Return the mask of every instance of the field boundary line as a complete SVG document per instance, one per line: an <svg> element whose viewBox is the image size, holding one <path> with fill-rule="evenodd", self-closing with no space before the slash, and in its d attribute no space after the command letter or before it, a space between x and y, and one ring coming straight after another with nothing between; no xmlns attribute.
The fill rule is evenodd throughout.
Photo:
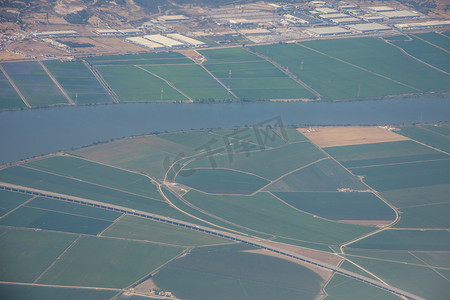
<svg viewBox="0 0 450 300"><path fill-rule="evenodd" d="M268 184L264 186L250 195L251 196L252 196L257 193L263 191L263 189L287 176L293 173L301 170L314 164L326 159L328 159L328 157L322 157L324 158L319 159L308 164L300 167L296 169L286 173L279 177L273 180ZM270 192L272 191L268 191L266 192Z"/></svg>
<svg viewBox="0 0 450 300"><path fill-rule="evenodd" d="M125 214L122 214L112 222L109 225L96 235L96 236L101 237L102 237L102 234L111 227L115 224L121 219L123 218Z"/></svg>
<svg viewBox="0 0 450 300"><path fill-rule="evenodd" d="M449 282L450 282L450 280L443 275L439 272L432 266L422 259L418 257L409 251L408 252L408 253L424 263L425 263L425 265L436 273L440 276L442 277ZM448 267L447 270L449 270ZM441 269L443 268L438 268Z"/></svg>
<svg viewBox="0 0 450 300"><path fill-rule="evenodd" d="M85 60L83 59L82 61L84 65L88 68L100 84L104 89L110 96L115 103L119 103L120 101L119 97L118 96L108 84L105 80L93 66Z"/></svg>
<svg viewBox="0 0 450 300"><path fill-rule="evenodd" d="M215 80L232 95L235 99L239 99L239 97L232 91L230 87L227 86L207 69L203 64L199 64L211 77Z"/></svg>
<svg viewBox="0 0 450 300"><path fill-rule="evenodd" d="M0 216L0 220L1 219L5 217L15 211L22 207L23 207L30 202L36 198L38 197L36 196L34 196L32 197L13 209L2 216Z"/></svg>
<svg viewBox="0 0 450 300"><path fill-rule="evenodd" d="M409 57L429 67L434 69L439 72L443 73L447 75L450 75L450 73L447 72L439 68L424 61L416 57L409 53L404 49L399 46L394 44L387 40L383 39L386 43L398 49L403 53ZM448 51L447 53L449 53Z"/></svg>
<svg viewBox="0 0 450 300"><path fill-rule="evenodd" d="M82 235L79 235L61 254L40 274L33 282L33 283L37 283L42 277L44 275L58 262L59 262L62 257L81 239Z"/></svg>
<svg viewBox="0 0 450 300"><path fill-rule="evenodd" d="M344 258L345 260L362 270L368 274L369 274L375 278L379 281L385 284L386 285L388 285L388 283L387 283L382 279L376 275L364 268L358 264L346 258Z"/></svg>
<svg viewBox="0 0 450 300"><path fill-rule="evenodd" d="M424 42L429 44L449 54L450 54L450 50L449 52L448 50L441 47L431 42L430 42L427 40L417 36L418 35L413 34L409 34L412 36L418 39L423 41Z"/></svg>
<svg viewBox="0 0 450 300"><path fill-rule="evenodd" d="M24 103L28 108L31 108L31 106L24 96L21 92L20 90L9 75L1 64L0 65L0 69L1 71L5 76L13 88L19 96Z"/></svg>
<svg viewBox="0 0 450 300"><path fill-rule="evenodd" d="M98 220L103 221L111 222L113 221L94 217L93 217L77 214L76 214L50 209L38 207L26 205L27 206L23 206L26 207L39 210L54 212L63 214L68 215L76 216L85 218L90 219Z"/></svg>
<svg viewBox="0 0 450 300"><path fill-rule="evenodd" d="M36 168L29 166L24 165L20 165L20 167L26 168L45 173L60 177L69 179L73 180L100 187L113 190L124 193L149 199L160 202L164 202L164 201L156 199L146 196L138 194L133 193L128 191L119 189L112 187L99 184L91 182L81 179L78 178L60 174Z"/></svg>
<svg viewBox="0 0 450 300"><path fill-rule="evenodd" d="M69 103L69 104L74 105L76 105L76 103L75 103L64 89L53 75L44 64L41 60L38 60L38 63L57 87Z"/></svg>
<svg viewBox="0 0 450 300"><path fill-rule="evenodd" d="M338 61L356 68L369 73L401 85L417 91L419 92L423 92L423 91L419 89L386 76L370 70L341 59L327 54L318 50L309 47L299 43L295 43L300 46L304 48L322 55L327 57Z"/></svg>
<svg viewBox="0 0 450 300"><path fill-rule="evenodd" d="M160 270L173 261L174 261L188 254L194 247L185 247L180 253L170 259L159 266L157 267L149 273L139 279L124 289L128 289L133 288L149 279L150 279L157 274Z"/></svg>
<svg viewBox="0 0 450 300"><path fill-rule="evenodd" d="M297 77L282 66L282 65L268 57L267 57L260 53L256 51L252 52L249 48L245 47L244 49L253 54L272 64L275 67L281 71L290 78L295 81L313 94L320 100L323 96L309 85Z"/></svg>
<svg viewBox="0 0 450 300"><path fill-rule="evenodd" d="M447 138L445 139L449 139L449 136L443 134L439 132L431 130L432 129L427 128L422 125L420 125L416 126L431 133L433 133L441 136Z"/></svg>
<svg viewBox="0 0 450 300"><path fill-rule="evenodd" d="M429 162L442 161L449 160L450 158L450 157L448 158L436 159L426 160L414 161L402 162L385 164L373 165L361 166L349 167L348 169L350 170L362 168L378 167L387 166L392 166L408 164L417 163L424 163Z"/></svg>
<svg viewBox="0 0 450 300"><path fill-rule="evenodd" d="M436 148L432 146L419 141L415 139L409 138L413 141L427 147L440 152L445 154L450 155L450 153L446 152L446 151Z"/></svg>
<svg viewBox="0 0 450 300"><path fill-rule="evenodd" d="M194 102L192 98L173 85L171 82L164 78L142 67L138 65L133 65L133 66L142 70L162 80L171 87L185 97L191 102Z"/></svg>
<svg viewBox="0 0 450 300"><path fill-rule="evenodd" d="M54 288L62 288L81 289L98 290L115 291L119 292L123 291L123 289L111 288L98 287L78 286L59 285L45 284L34 283L16 282L0 281L1 284L23 285L28 286L38 286Z"/></svg>

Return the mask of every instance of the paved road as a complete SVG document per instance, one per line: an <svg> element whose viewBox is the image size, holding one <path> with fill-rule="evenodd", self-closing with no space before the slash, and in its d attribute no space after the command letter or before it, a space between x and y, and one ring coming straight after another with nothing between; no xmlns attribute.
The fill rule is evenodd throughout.
<svg viewBox="0 0 450 300"><path fill-rule="evenodd" d="M255 238L250 236L235 234L229 232L217 230L187 222L175 219L129 208L82 198L73 196L50 192L16 185L3 182L0 182L0 190L5 190L23 193L38 196L46 197L58 200L65 201L99 208L114 211L147 219L158 221L193 230L209 234L249 245L295 259L312 264L319 267L336 272L336 273L368 284L403 297L407 299L413 299L422 300L422 298L410 293L372 279L340 268L302 255L294 252L285 250L275 246L267 244L259 238Z"/></svg>

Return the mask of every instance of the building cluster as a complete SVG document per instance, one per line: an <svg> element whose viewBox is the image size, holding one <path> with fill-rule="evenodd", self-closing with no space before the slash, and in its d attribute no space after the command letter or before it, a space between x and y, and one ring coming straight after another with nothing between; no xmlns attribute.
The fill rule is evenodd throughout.
<svg viewBox="0 0 450 300"><path fill-rule="evenodd" d="M203 47L207 45L204 38L211 39L220 43L230 40L249 40L255 43L287 42L310 37L321 37L351 34L370 34L408 30L446 27L450 26L450 20L433 20L415 11L400 9L384 5L363 7L343 1L330 1L314 1L295 3L276 3L260 2L247 4L222 6L218 8L191 8L186 14L162 15L149 20L137 28L125 29L103 28L97 28L91 31L97 36L120 38L128 42L154 50L193 47ZM33 36L42 39L47 38L77 37L78 33L72 29L64 31L46 31L33 33Z"/></svg>

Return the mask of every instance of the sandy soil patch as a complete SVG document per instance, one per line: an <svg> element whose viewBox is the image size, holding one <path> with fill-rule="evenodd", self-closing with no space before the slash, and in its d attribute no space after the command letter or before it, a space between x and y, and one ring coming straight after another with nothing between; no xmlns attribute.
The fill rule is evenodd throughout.
<svg viewBox="0 0 450 300"><path fill-rule="evenodd" d="M206 59L206 58L199 53L194 49L183 49L176 51L183 55L189 58L195 62L200 64L201 63L207 60Z"/></svg>
<svg viewBox="0 0 450 300"><path fill-rule="evenodd" d="M277 242L271 241L265 241L263 242L269 246L276 246L283 249L287 251L294 252L313 259L318 260L327 264L335 266L338 266L342 259L336 255L329 253L301 247L293 245L282 244ZM300 261L277 253L262 249L258 249L256 250L248 250L245 252L257 253L271 256L280 258L294 262L310 269L319 275L326 282L331 276L333 272L329 270L316 266L312 264Z"/></svg>
<svg viewBox="0 0 450 300"><path fill-rule="evenodd" d="M296 129L303 134L314 143L320 147L328 147L352 145L376 143L407 140L408 138L398 134L385 127L365 126L348 126L346 127L325 127L303 128Z"/></svg>
<svg viewBox="0 0 450 300"><path fill-rule="evenodd" d="M337 222L343 223L359 225L372 226L382 227L390 224L393 221L385 220L340 220Z"/></svg>

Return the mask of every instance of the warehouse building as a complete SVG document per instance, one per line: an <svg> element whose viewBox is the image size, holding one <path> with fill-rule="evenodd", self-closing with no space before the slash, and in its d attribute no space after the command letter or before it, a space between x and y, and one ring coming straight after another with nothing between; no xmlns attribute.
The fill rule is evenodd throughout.
<svg viewBox="0 0 450 300"><path fill-rule="evenodd" d="M182 15L168 15L164 16L159 16L157 19L162 22L170 23L185 22L190 21L190 18L186 16Z"/></svg>
<svg viewBox="0 0 450 300"><path fill-rule="evenodd" d="M425 22L411 23L397 24L394 26L401 30L407 30L420 29L433 28L446 27L450 26L450 20L445 20L441 21L435 20L437 21L429 21Z"/></svg>
<svg viewBox="0 0 450 300"><path fill-rule="evenodd" d="M138 35L142 34L142 31L139 29L119 29L119 31L122 35L127 36L131 36Z"/></svg>
<svg viewBox="0 0 450 300"><path fill-rule="evenodd" d="M173 33L171 34L167 34L167 37L171 38L192 46L197 47L203 47L207 45L205 43L195 39L188 37L182 35L177 33Z"/></svg>
<svg viewBox="0 0 450 300"><path fill-rule="evenodd" d="M349 15L341 13L334 13L330 14L323 14L319 15L320 18L327 19L334 19L345 18L350 17Z"/></svg>
<svg viewBox="0 0 450 300"><path fill-rule="evenodd" d="M239 31L241 34L246 35L267 35L271 34L271 31L268 30L263 28L257 28L253 29L243 29Z"/></svg>
<svg viewBox="0 0 450 300"><path fill-rule="evenodd" d="M398 11L393 11L383 12L379 13L379 15L386 18L390 20L401 19L407 19L418 18L421 16L417 13L405 10L400 10Z"/></svg>
<svg viewBox="0 0 450 300"><path fill-rule="evenodd" d="M134 44L148 48L154 50L156 50L165 48L163 45L150 41L142 37L129 37L125 39L127 41Z"/></svg>
<svg viewBox="0 0 450 300"><path fill-rule="evenodd" d="M118 30L114 29L96 29L96 30L91 31L97 35L102 36L112 36L121 35L121 34Z"/></svg>
<svg viewBox="0 0 450 300"><path fill-rule="evenodd" d="M320 14L327 14L340 13L336 10L331 8L325 7L319 7L314 10L316 11Z"/></svg>
<svg viewBox="0 0 450 300"><path fill-rule="evenodd" d="M361 22L361 20L357 18L353 17L349 17L345 18L331 19L330 21L336 24L356 24Z"/></svg>
<svg viewBox="0 0 450 300"><path fill-rule="evenodd" d="M371 6L373 7L368 7L369 10L375 12L379 13L380 12L386 12L395 11L395 9L391 7L387 6Z"/></svg>
<svg viewBox="0 0 450 300"><path fill-rule="evenodd" d="M61 37L72 37L80 35L77 32L73 30L67 30L65 31L47 31L32 33L33 36L40 38Z"/></svg>
<svg viewBox="0 0 450 300"><path fill-rule="evenodd" d="M360 33L372 33L390 30L392 29L388 26L383 25L376 23L366 23L364 24L360 24L350 25L346 26L351 29Z"/></svg>
<svg viewBox="0 0 450 300"><path fill-rule="evenodd" d="M329 27L321 27L309 29L305 30L305 32L312 36L316 36L320 37L325 36L329 36L338 35L349 34L352 32L351 31L338 26L331 26Z"/></svg>
<svg viewBox="0 0 450 300"><path fill-rule="evenodd" d="M153 42L164 45L165 46L170 48L185 47L185 44L181 42L175 40L158 34L153 34L155 35L145 35L144 38Z"/></svg>

